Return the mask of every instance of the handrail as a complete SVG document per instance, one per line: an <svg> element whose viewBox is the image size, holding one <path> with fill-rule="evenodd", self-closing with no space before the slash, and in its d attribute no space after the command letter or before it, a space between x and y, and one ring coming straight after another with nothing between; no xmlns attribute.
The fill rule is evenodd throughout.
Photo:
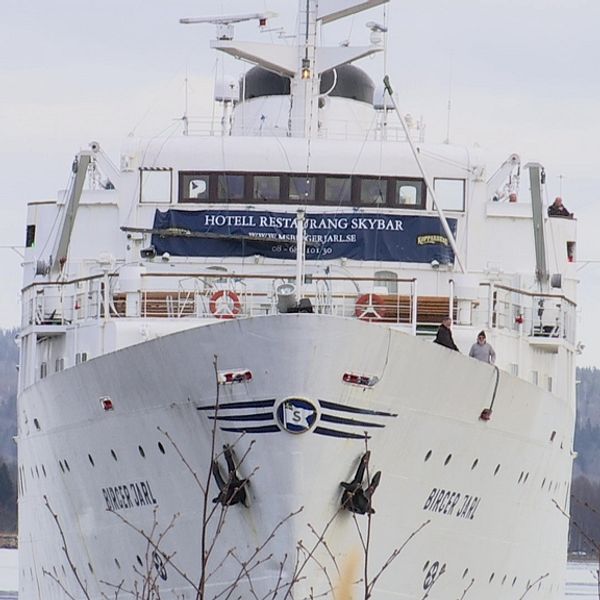
<svg viewBox="0 0 600 600"><path fill-rule="evenodd" d="M286 278L293 279L294 275L288 274L240 274L232 272L211 271L207 273L185 272L160 272L154 273L150 272L140 274L140 278L157 277L177 277L181 278L185 277L189 278L196 277L231 278L240 279L281 279ZM305 278L309 278L314 281L363 281L386 282L413 283L418 278L391 278L369 277L359 276L355 277L333 276L325 276L305 274Z"/></svg>
<svg viewBox="0 0 600 600"><path fill-rule="evenodd" d="M569 303L575 307L577 307L577 303L571 299L567 297L562 294L554 294L538 292L533 292L499 284L494 284L487 282L480 282L479 286L491 287L493 285L493 288L516 293L531 297L535 297L552 298L564 300Z"/></svg>
<svg viewBox="0 0 600 600"><path fill-rule="evenodd" d="M90 281L103 278L104 273L95 275L78 278L70 280L64 281L34 282L28 285L21 289L22 294L23 293L37 287L58 286L70 285L86 281ZM110 276L115 276L116 272L108 275Z"/></svg>

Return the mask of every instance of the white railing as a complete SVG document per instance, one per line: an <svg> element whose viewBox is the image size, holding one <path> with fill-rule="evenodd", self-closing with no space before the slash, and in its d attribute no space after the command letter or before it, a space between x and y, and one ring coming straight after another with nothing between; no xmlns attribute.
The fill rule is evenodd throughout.
<svg viewBox="0 0 600 600"><path fill-rule="evenodd" d="M575 341L576 304L562 294L536 293L507 286L485 282L480 284L487 292L485 301L480 304L477 313L479 323L491 329L508 329L535 338L563 339L574 345Z"/></svg>
<svg viewBox="0 0 600 600"><path fill-rule="evenodd" d="M282 312L310 312L398 325L409 332L433 332L444 316L451 315L456 325L510 331L532 338L575 342L576 305L563 295L535 293L489 282L481 282L479 299L462 298L450 280L444 295L420 295L416 278L328 276L306 276L303 288L303 301L297 305L293 274L255 274L251 275L212 271L200 273L148 273L141 275L137 289L121 290L118 275L97 275L70 281L32 284L23 290L23 327L32 326L65 325L75 322L103 319L145 318L194 319L218 318L224 319L276 314Z"/></svg>

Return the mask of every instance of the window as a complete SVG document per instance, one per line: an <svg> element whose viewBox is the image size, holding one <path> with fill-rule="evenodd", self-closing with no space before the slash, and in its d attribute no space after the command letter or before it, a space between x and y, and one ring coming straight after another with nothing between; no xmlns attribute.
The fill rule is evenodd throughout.
<svg viewBox="0 0 600 600"><path fill-rule="evenodd" d="M171 203L172 193L172 169L168 168L160 168L148 168L140 169L140 203Z"/></svg>
<svg viewBox="0 0 600 600"><path fill-rule="evenodd" d="M384 206L387 202L387 180L383 179L373 179L361 178L360 183L360 189L359 202L361 205L372 206Z"/></svg>
<svg viewBox="0 0 600 600"><path fill-rule="evenodd" d="M262 175L255 175L253 179L253 199L259 201L268 202L279 201L281 196L280 191L280 176Z"/></svg>
<svg viewBox="0 0 600 600"><path fill-rule="evenodd" d="M180 202L194 202L209 201L209 192L210 174L194 174L190 175L180 175Z"/></svg>
<svg viewBox="0 0 600 600"><path fill-rule="evenodd" d="M63 370L64 370L64 358L57 358L55 362L55 372L59 372Z"/></svg>
<svg viewBox="0 0 600 600"><path fill-rule="evenodd" d="M26 247L29 248L34 246L35 242L35 237L36 225L32 224L33 225L27 225L26 230Z"/></svg>
<svg viewBox="0 0 600 600"><path fill-rule="evenodd" d="M376 271L374 275L375 279L375 285L380 286L387 288L387 294L398 294L398 289L397 274L392 271L381 270L383 271Z"/></svg>
<svg viewBox="0 0 600 600"><path fill-rule="evenodd" d="M312 176L308 177L294 176L289 177L289 200L297 202L314 202L316 199L316 177Z"/></svg>
<svg viewBox="0 0 600 600"><path fill-rule="evenodd" d="M242 175L226 175L222 174L218 175L217 186L217 197L219 201L239 201L244 199L245 177Z"/></svg>
<svg viewBox="0 0 600 600"><path fill-rule="evenodd" d="M40 366L40 379L44 379L47 375L47 364L46 362L42 362Z"/></svg>
<svg viewBox="0 0 600 600"><path fill-rule="evenodd" d="M350 177L326 177L324 183L324 202L330 204L347 205L351 204L351 181Z"/></svg>
<svg viewBox="0 0 600 600"><path fill-rule="evenodd" d="M437 200L441 208L445 210L458 211L463 211L465 208L465 181L461 179L434 179L434 189Z"/></svg>
<svg viewBox="0 0 600 600"><path fill-rule="evenodd" d="M422 181L397 180L393 203L393 207L424 207L424 186Z"/></svg>

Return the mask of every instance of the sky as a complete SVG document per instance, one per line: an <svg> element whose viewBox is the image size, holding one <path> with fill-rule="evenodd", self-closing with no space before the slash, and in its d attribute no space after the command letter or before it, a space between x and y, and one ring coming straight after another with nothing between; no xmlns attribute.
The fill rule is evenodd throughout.
<svg viewBox="0 0 600 600"><path fill-rule="evenodd" d="M493 166L515 151L526 162L539 161L546 167L549 197L562 193L566 206L577 214L579 233L577 256L581 283L579 295L579 338L586 347L578 364L600 366L600 321L594 313L600 294L600 261L600 247L596 230L600 219L600 97L599 42L600 2L591 0L393 0L384 9L380 7L323 28L323 42L334 46L345 40L357 45L368 44L367 21L388 21L389 33L387 67L402 110L425 119L429 143L446 139L448 97L452 103L450 136L453 143L482 146ZM296 0L216 0L211 3L187 0L104 0L98 3L72 0L0 0L0 327L15 326L19 321L20 257L12 247L24 245L26 202L53 198L67 183L73 155L96 139L117 163L121 144L127 134L158 135L183 115L187 96L190 116L209 116L215 74L239 76L245 65L208 49L215 30L209 25L182 26L179 17L272 10L280 14L268 24L295 33ZM274 32L260 34L254 22L236 27L236 38L287 43ZM377 82L383 75L382 56L359 62Z"/></svg>

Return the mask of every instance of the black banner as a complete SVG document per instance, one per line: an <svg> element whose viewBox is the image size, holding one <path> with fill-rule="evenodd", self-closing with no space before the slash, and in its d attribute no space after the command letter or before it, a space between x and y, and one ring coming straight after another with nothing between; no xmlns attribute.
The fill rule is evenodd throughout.
<svg viewBox="0 0 600 600"><path fill-rule="evenodd" d="M345 258L364 261L427 262L453 263L454 255L438 217L424 216L353 212L349 213L310 213L305 216L306 259L325 260ZM241 210L222 210L191 211L171 210L164 212L156 210L152 242L158 254L167 252L174 256L202 256L211 257L260 255L271 258L294 259L296 255L296 214ZM456 235L456 219L447 219L452 233Z"/></svg>

